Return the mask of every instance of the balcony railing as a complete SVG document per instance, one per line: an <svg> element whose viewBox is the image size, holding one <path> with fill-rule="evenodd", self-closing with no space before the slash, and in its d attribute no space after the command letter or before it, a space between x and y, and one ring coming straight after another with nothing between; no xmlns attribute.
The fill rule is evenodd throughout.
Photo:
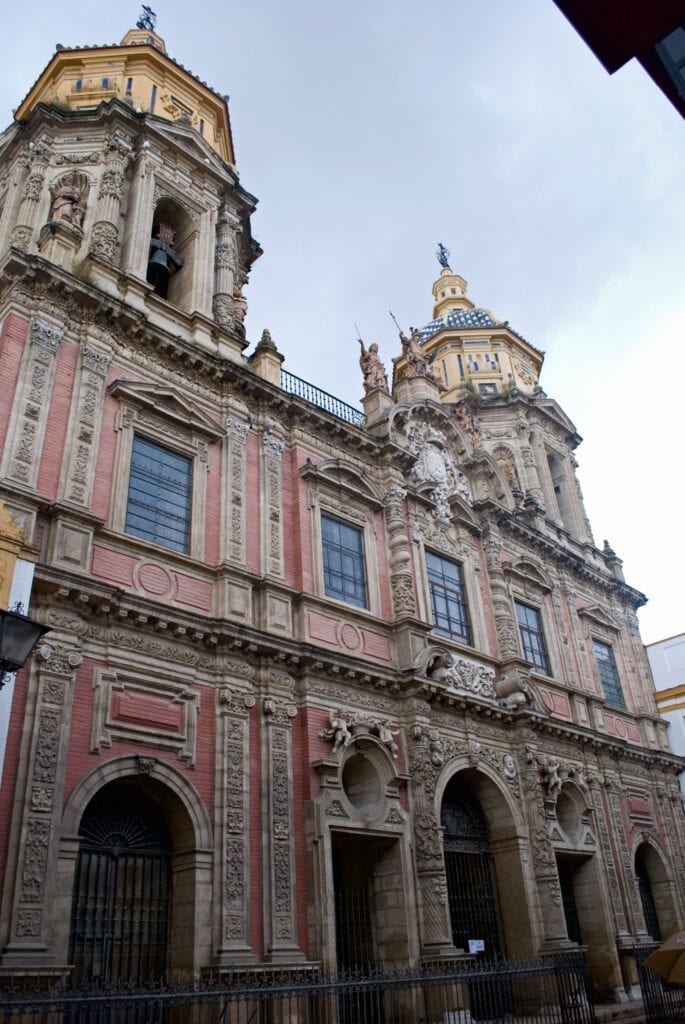
<svg viewBox="0 0 685 1024"><path fill-rule="evenodd" d="M366 422L365 416L361 411L294 375L285 370L281 370L280 386L283 390L327 412L341 420L352 425L364 429Z"/></svg>

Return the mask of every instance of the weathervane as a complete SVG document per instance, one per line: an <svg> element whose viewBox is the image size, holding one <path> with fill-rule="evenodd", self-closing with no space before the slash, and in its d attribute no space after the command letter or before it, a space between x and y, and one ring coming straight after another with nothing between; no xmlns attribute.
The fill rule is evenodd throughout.
<svg viewBox="0 0 685 1024"><path fill-rule="evenodd" d="M143 5L141 15L136 23L136 28L152 31L154 31L156 24L156 14L149 6Z"/></svg>
<svg viewBox="0 0 685 1024"><path fill-rule="evenodd" d="M439 264L446 269L450 269L449 262L450 251L440 241L436 254Z"/></svg>

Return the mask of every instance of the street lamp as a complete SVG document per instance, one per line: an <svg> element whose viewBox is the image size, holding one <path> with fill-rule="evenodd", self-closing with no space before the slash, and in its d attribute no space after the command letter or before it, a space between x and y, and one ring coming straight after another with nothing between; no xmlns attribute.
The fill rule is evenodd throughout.
<svg viewBox="0 0 685 1024"><path fill-rule="evenodd" d="M4 686L5 679L23 666L40 638L51 628L35 622L23 614L22 604L18 603L12 611L0 609L0 689Z"/></svg>

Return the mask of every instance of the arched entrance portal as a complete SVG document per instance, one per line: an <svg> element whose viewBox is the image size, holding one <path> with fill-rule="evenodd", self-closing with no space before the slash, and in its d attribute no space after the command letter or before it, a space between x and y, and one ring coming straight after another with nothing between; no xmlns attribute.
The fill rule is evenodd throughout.
<svg viewBox="0 0 685 1024"><path fill-rule="evenodd" d="M635 874L641 900L646 929L651 938L658 941L681 928L677 911L677 898L673 881L668 875L662 856L650 841L640 843L635 853Z"/></svg>
<svg viewBox="0 0 685 1024"><path fill-rule="evenodd" d="M462 775L451 778L444 793L441 811L441 822L444 829L444 851L453 940L455 947L469 951L470 940L480 940L483 944L483 951L488 958L502 953L489 827L481 806L472 788Z"/></svg>
<svg viewBox="0 0 685 1024"><path fill-rule="evenodd" d="M155 801L135 784L120 780L106 785L92 798L83 815L79 829L80 844L73 891L70 937L70 960L74 965L74 980L77 985L124 983L140 983L163 975L167 966L167 941L170 897L171 843L164 816Z"/></svg>

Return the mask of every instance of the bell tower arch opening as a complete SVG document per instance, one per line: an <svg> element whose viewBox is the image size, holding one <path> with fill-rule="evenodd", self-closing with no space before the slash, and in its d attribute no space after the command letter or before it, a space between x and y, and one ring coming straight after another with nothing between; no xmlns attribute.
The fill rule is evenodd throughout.
<svg viewBox="0 0 685 1024"><path fill-rule="evenodd" d="M193 282L196 229L192 219L186 209L172 197L164 196L156 204L153 216L146 277L157 295L180 307L190 311L193 307Z"/></svg>

